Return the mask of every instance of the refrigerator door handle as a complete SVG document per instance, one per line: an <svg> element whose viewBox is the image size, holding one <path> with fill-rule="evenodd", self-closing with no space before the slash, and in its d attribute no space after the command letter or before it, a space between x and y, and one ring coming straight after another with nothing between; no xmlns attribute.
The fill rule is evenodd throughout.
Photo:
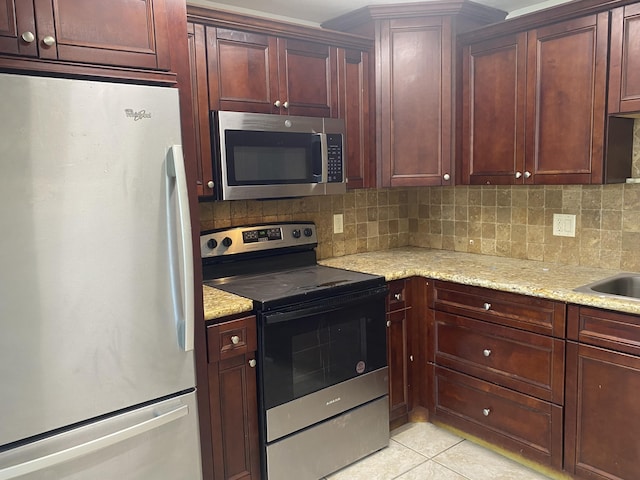
<svg viewBox="0 0 640 480"><path fill-rule="evenodd" d="M182 260L183 291L182 293L184 322L184 332L183 347L186 352L194 349L194 321L195 311L192 240L187 184L182 145L172 145L168 153L167 164L167 173L170 177L175 178L178 208L179 228L181 238Z"/></svg>
<svg viewBox="0 0 640 480"><path fill-rule="evenodd" d="M104 436L57 452L12 466L0 469L0 480L10 480L31 473L36 472L85 455L98 451L159 427L188 415L190 408L186 405L182 405L170 411L148 420Z"/></svg>

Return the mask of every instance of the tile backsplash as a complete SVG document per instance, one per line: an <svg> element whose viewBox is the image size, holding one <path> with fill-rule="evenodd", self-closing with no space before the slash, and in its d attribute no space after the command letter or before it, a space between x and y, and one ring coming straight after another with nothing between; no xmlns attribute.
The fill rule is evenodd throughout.
<svg viewBox="0 0 640 480"><path fill-rule="evenodd" d="M200 203L200 221L202 230L254 223L297 220L309 220L317 223L319 237L318 258L324 258L409 245L569 264L576 264L623 270L640 271L640 184L616 184L599 186L461 186L354 190L342 195L282 200L211 202ZM552 234L553 213L576 214L576 237L559 237ZM633 175L640 178L640 121L635 121ZM333 214L344 214L344 233L333 234Z"/></svg>

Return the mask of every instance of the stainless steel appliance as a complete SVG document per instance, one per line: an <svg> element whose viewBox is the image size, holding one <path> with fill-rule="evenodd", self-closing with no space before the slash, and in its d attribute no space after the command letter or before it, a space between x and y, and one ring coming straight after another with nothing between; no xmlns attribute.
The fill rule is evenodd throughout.
<svg viewBox="0 0 640 480"><path fill-rule="evenodd" d="M388 290L383 277L317 265L314 247L318 244L316 227L313 223L300 222L241 227L203 232L200 239L205 284L252 299L258 322L258 388L263 477L269 480L316 480L388 445L388 374L386 348L385 296Z"/></svg>
<svg viewBox="0 0 640 480"><path fill-rule="evenodd" d="M212 149L214 160L214 189L217 199L224 200L279 198L289 197L346 193L346 183L344 161L344 147L345 125L342 119L274 115L221 111L215 111L210 113L212 118Z"/></svg>
<svg viewBox="0 0 640 480"><path fill-rule="evenodd" d="M120 480L201 479L193 351L193 289L190 217L181 147L177 89L7 74L0 74L1 164L0 187L0 320L0 479L41 480L116 479Z"/></svg>

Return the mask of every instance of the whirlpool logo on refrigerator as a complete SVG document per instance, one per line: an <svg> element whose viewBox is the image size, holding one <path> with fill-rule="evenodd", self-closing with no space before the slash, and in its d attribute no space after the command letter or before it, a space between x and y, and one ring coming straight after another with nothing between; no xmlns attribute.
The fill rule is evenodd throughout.
<svg viewBox="0 0 640 480"><path fill-rule="evenodd" d="M125 109L125 113L127 118L133 118L134 122L142 119L151 118L151 113L146 112L146 110L135 111L132 109Z"/></svg>

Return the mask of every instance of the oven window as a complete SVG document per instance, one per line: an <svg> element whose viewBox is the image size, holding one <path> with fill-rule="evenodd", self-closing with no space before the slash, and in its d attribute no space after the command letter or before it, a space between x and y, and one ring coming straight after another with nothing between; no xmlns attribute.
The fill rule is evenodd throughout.
<svg viewBox="0 0 640 480"><path fill-rule="evenodd" d="M291 320L271 324L263 321L263 340L262 377L265 408L271 408L327 387L386 366L386 336L384 298L377 298L363 303Z"/></svg>

